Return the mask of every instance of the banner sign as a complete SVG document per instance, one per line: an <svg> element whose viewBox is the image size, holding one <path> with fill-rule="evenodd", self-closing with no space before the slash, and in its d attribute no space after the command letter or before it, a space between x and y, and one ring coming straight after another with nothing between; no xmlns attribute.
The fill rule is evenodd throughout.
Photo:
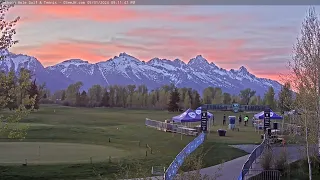
<svg viewBox="0 0 320 180"><path fill-rule="evenodd" d="M207 130L207 121L208 123L207 110L204 108L202 108L201 111L201 128L202 132L205 132L206 134Z"/></svg>
<svg viewBox="0 0 320 180"><path fill-rule="evenodd" d="M270 109L268 108L264 110L264 130L265 130L270 127Z"/></svg>
<svg viewBox="0 0 320 180"><path fill-rule="evenodd" d="M188 144L176 157L167 169L164 175L164 180L173 180L178 172L179 169L183 163L185 159L203 143L205 138L205 133L201 133L201 134Z"/></svg>
<svg viewBox="0 0 320 180"><path fill-rule="evenodd" d="M258 105L242 105L235 103L233 104L208 104L202 105L202 108L205 108L207 110L213 110L228 111L232 111L236 113L242 111L262 111L266 109L267 107L268 106Z"/></svg>

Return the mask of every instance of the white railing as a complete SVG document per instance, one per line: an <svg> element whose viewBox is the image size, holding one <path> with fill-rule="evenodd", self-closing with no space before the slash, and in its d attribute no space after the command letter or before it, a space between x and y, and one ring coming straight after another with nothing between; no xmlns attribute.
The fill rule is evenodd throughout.
<svg viewBox="0 0 320 180"><path fill-rule="evenodd" d="M198 133L191 129L181 125L169 123L153 120L146 118L145 125L149 127L155 128L162 131L169 132L177 133L186 135L197 136L198 134Z"/></svg>

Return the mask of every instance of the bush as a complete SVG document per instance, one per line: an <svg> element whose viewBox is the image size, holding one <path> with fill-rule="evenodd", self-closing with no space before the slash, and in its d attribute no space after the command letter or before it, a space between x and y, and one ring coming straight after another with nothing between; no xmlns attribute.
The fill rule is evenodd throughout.
<svg viewBox="0 0 320 180"><path fill-rule="evenodd" d="M262 157L262 158L260 162L261 166L264 170L270 170L272 168L273 158L272 150L271 149L267 149L263 152Z"/></svg>
<svg viewBox="0 0 320 180"><path fill-rule="evenodd" d="M279 170L282 174L283 175L285 175L287 171L289 166L288 167L288 162L287 153L284 151L283 150L280 154L280 155L275 162L275 169Z"/></svg>
<svg viewBox="0 0 320 180"><path fill-rule="evenodd" d="M63 101L62 105L63 103L63 106L70 106L70 103L67 101Z"/></svg>
<svg viewBox="0 0 320 180"><path fill-rule="evenodd" d="M38 102L41 104L54 104L54 101L53 101L49 99L42 99Z"/></svg>

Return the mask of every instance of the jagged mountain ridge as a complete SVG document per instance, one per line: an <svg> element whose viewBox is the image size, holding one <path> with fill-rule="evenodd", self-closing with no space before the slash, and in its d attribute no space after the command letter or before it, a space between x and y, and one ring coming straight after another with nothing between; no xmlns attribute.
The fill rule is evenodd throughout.
<svg viewBox="0 0 320 180"><path fill-rule="evenodd" d="M231 69L230 71L220 68L213 63L209 63L205 58L200 55L197 56L186 63L178 59L172 60L154 58L147 62L142 61L125 53L121 53L117 56L108 60L96 63L92 63L79 59L72 59L64 61L53 66L45 67L35 58L27 55L17 54L1 51L8 56L2 61L0 61L0 69L7 72L12 68L17 72L21 67L26 68L32 71L39 82L46 82L48 88L53 91L66 88L71 83L82 81L84 85L83 89L88 90L92 85L99 84L103 86L118 84L118 85L137 84L135 85L143 84L147 85L149 89L153 89L163 85L173 83L179 87L188 87L196 89L200 92L208 86L219 87L225 92L237 94L242 90L246 88L250 88L256 90L258 95L263 95L271 85L277 93L281 88L281 84L273 80L263 78L259 78L252 74L242 65L238 70Z"/></svg>

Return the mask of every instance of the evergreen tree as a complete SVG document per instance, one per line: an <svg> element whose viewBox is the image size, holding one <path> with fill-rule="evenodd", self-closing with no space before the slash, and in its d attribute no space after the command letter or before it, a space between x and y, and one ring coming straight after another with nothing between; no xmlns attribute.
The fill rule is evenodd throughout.
<svg viewBox="0 0 320 180"><path fill-rule="evenodd" d="M87 95L86 91L82 91L82 92L80 96L80 106L82 107L86 107L88 105L89 101L89 99Z"/></svg>
<svg viewBox="0 0 320 180"><path fill-rule="evenodd" d="M201 101L200 96L198 92L199 91L193 90L192 93L192 109L195 109L199 107L200 105L201 107Z"/></svg>
<svg viewBox="0 0 320 180"><path fill-rule="evenodd" d="M109 92L106 90L103 95L101 102L101 106L108 107L110 106L110 99Z"/></svg>
<svg viewBox="0 0 320 180"><path fill-rule="evenodd" d="M39 103L40 99L38 87L36 83L36 80L34 80L31 84L30 89L29 87L28 93L30 97L35 99L34 105L34 109L39 109ZM27 109L31 109L31 106L29 105L26 106Z"/></svg>
<svg viewBox="0 0 320 180"><path fill-rule="evenodd" d="M170 98L168 106L168 111L172 112L179 111L179 107L178 104L180 101L180 96L178 90L178 88L174 88L174 90L170 92Z"/></svg>
<svg viewBox="0 0 320 180"><path fill-rule="evenodd" d="M271 109L275 109L276 107L275 95L275 93L273 87L270 86L268 91L265 93L263 103L264 101L264 105L268 105Z"/></svg>
<svg viewBox="0 0 320 180"><path fill-rule="evenodd" d="M75 98L75 104L76 106L80 106L81 104L81 94L78 92L77 91Z"/></svg>
<svg viewBox="0 0 320 180"><path fill-rule="evenodd" d="M280 92L279 93L279 99L278 106L282 114L285 112L283 111L287 111L291 110L293 102L293 95L291 90L290 85L289 83L285 83L283 87L282 87Z"/></svg>
<svg viewBox="0 0 320 180"><path fill-rule="evenodd" d="M64 101L66 98L66 94L65 90L63 90L61 96L61 101Z"/></svg>

